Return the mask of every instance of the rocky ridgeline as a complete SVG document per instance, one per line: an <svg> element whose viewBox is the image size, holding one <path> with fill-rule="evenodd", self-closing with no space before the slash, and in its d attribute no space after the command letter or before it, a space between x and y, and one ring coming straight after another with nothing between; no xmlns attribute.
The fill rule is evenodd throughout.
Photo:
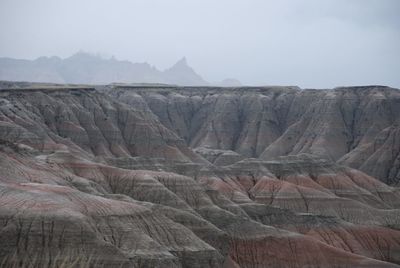
<svg viewBox="0 0 400 268"><path fill-rule="evenodd" d="M133 107L140 104L149 108L159 119L162 124L182 137L190 148L206 148L233 151L245 157L257 157L268 160L281 156L304 153L312 154L356 168L389 184L396 184L400 178L400 139L399 135L400 119L400 90L381 86L338 88L331 90L301 90L295 87L247 87L231 88L160 87L150 88L119 86L109 90L109 94Z"/></svg>
<svg viewBox="0 0 400 268"><path fill-rule="evenodd" d="M396 187L387 185L383 182L397 183L399 176L398 154L399 150L398 119L400 90L385 87L341 88L330 90L301 90L295 87L235 88L110 85L94 89L85 86L29 85L7 83L0 92L0 220L0 262L2 267L226 267L397 267L400 262L400 194Z"/></svg>

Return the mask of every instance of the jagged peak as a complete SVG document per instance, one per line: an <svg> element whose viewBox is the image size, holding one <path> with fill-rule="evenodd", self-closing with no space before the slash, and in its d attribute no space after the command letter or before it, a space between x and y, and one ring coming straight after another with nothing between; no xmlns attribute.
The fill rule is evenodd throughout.
<svg viewBox="0 0 400 268"><path fill-rule="evenodd" d="M183 65L187 66L188 65L187 60L185 56L182 57L182 58L175 63L175 65Z"/></svg>
<svg viewBox="0 0 400 268"><path fill-rule="evenodd" d="M188 64L186 57L185 56L183 57L179 60L171 67L167 70L180 69L191 69L191 68Z"/></svg>

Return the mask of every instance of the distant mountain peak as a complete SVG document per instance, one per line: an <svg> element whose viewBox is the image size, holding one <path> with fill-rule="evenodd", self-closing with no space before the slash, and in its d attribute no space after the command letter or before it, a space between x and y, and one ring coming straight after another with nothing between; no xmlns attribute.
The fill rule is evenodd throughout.
<svg viewBox="0 0 400 268"><path fill-rule="evenodd" d="M229 87L238 87L242 86L242 84L239 80L232 78L228 78L221 81L222 82L217 83L218 86Z"/></svg>
<svg viewBox="0 0 400 268"><path fill-rule="evenodd" d="M179 70L188 69L192 70L192 69L188 64L186 57L185 56L183 57L174 64L173 66L166 70L166 71L173 70Z"/></svg>
<svg viewBox="0 0 400 268"><path fill-rule="evenodd" d="M188 85L205 85L209 84L188 65L186 57L184 57L179 60L171 67L163 72L164 76L168 82L175 84Z"/></svg>
<svg viewBox="0 0 400 268"><path fill-rule="evenodd" d="M183 65L188 66L187 60L185 56L184 56L178 61L177 62L175 65Z"/></svg>
<svg viewBox="0 0 400 268"><path fill-rule="evenodd" d="M52 57L41 57L35 60L18 60L10 58L0 58L0 80L24 81L37 82L64 83L106 84L115 82L138 83L166 83L179 85L196 86L210 85L188 64L187 58L184 56L180 59L172 66L164 71L160 71L155 67L146 62L140 63L134 63L124 60L119 60L114 57L103 56L98 53L92 53L84 51L78 51L78 52L66 58Z"/></svg>

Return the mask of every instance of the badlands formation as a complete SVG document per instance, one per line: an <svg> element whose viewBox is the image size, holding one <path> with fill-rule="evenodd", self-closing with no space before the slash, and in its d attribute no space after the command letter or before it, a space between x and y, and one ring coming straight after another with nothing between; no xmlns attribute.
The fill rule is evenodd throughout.
<svg viewBox="0 0 400 268"><path fill-rule="evenodd" d="M249 267L400 267L400 192L397 187L400 181L400 90L381 86L338 88L327 90L300 89L296 87L181 87L162 85L124 85L88 86L0 82L0 267Z"/></svg>

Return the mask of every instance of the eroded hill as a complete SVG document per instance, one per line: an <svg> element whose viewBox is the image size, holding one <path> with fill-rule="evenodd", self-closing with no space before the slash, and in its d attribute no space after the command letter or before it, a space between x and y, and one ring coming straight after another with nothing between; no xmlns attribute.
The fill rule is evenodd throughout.
<svg viewBox="0 0 400 268"><path fill-rule="evenodd" d="M389 184L396 184L400 178L399 138L400 112L400 90L381 86L338 88L331 90L302 90L290 87L238 88L185 88L181 87L167 88L146 88L122 86L112 89L109 93L121 101L133 106L144 102L158 117L162 124L184 138L190 147L233 151L245 157L257 157L268 160L281 156L304 153L309 153L359 169Z"/></svg>
<svg viewBox="0 0 400 268"><path fill-rule="evenodd" d="M0 262L5 268L20 264L38 267L76 266L109 267L397 267L400 262L400 194L397 188L383 182L398 182L398 134L399 90L381 87L351 88L319 91L294 88L192 88L107 86L97 90L86 86L64 87L36 85L35 87L0 90L0 225Z"/></svg>

